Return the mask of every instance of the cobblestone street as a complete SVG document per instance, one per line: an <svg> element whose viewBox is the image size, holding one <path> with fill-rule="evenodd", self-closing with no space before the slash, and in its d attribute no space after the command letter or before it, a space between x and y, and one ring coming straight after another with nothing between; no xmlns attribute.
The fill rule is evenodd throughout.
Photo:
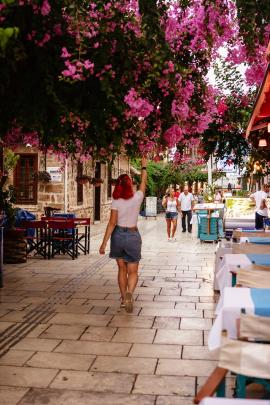
<svg viewBox="0 0 270 405"><path fill-rule="evenodd" d="M0 361L0 405L24 404L75 405L139 404L144 405L190 405L196 391L215 366L215 359L209 355L207 345L207 335L214 317L213 268L215 244L200 244L195 231L191 234L182 234L179 226L176 242L167 242L164 217L156 219L140 220L139 225L143 240L143 258L141 262L139 283L134 296L135 302L133 314L127 314L124 309L120 309L120 297L118 293L116 263L107 256L101 257L97 252L105 225L93 225L90 256L81 256L75 261L65 257L51 260L29 259L26 264L5 266L5 286L1 292L0 317L0 351L4 354Z"/></svg>

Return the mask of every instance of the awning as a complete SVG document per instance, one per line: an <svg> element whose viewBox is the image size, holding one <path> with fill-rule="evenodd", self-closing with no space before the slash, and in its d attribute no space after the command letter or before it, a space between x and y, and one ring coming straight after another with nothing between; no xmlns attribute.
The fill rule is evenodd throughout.
<svg viewBox="0 0 270 405"><path fill-rule="evenodd" d="M249 122L246 133L247 138L251 132L261 129L266 128L270 122L270 63L269 63L264 77L263 82L259 90ZM270 52L270 45L268 48Z"/></svg>

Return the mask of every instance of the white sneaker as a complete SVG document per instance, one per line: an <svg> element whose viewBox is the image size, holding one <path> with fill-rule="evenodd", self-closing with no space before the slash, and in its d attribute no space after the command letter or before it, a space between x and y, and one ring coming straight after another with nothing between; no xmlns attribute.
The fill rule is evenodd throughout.
<svg viewBox="0 0 270 405"><path fill-rule="evenodd" d="M168 238L168 242L172 241L172 238Z"/></svg>
<svg viewBox="0 0 270 405"><path fill-rule="evenodd" d="M173 237L172 240L174 242L178 241L177 240L176 237Z"/></svg>

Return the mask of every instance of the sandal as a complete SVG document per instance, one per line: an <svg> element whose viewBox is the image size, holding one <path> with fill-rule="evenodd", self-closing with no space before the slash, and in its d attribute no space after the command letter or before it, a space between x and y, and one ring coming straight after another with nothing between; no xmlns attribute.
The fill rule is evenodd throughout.
<svg viewBox="0 0 270 405"><path fill-rule="evenodd" d="M125 306L126 312L131 313L133 312L133 300L132 293L128 292L126 293L125 302Z"/></svg>
<svg viewBox="0 0 270 405"><path fill-rule="evenodd" d="M126 306L126 305L125 301L121 301L120 308L125 308Z"/></svg>

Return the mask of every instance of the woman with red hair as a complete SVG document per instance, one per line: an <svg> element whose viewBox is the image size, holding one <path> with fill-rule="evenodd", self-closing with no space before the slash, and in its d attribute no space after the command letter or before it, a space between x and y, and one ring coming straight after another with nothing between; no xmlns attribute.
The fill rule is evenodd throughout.
<svg viewBox="0 0 270 405"><path fill-rule="evenodd" d="M143 200L146 188L147 174L146 170L147 160L142 157L141 179L141 183L138 191L134 193L131 178L126 174L120 175L117 181L113 194L110 217L103 240L99 250L100 254L104 254L108 240L111 238L110 257L116 259L118 266L118 282L121 295L121 307L126 309L127 312L133 312L133 300L132 295L136 287L138 280L138 267L141 256L141 237L137 227L138 216L141 204Z"/></svg>

